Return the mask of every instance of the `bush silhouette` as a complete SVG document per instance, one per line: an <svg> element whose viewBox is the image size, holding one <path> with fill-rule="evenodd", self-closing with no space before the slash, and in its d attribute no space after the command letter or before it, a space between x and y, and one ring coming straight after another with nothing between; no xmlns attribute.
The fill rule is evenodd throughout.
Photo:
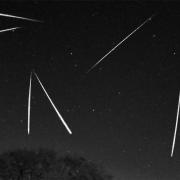
<svg viewBox="0 0 180 180"><path fill-rule="evenodd" d="M20 149L18 150L5 152L0 155L0 179L5 180L111 180L112 176L106 173L102 167L98 166L94 163L82 157L75 155L70 154L58 157L55 151L45 149L33 150Z"/></svg>

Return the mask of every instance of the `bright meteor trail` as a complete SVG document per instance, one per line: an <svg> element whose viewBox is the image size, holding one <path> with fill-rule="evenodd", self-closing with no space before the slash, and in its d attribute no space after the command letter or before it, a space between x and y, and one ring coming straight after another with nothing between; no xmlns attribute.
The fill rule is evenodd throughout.
<svg viewBox="0 0 180 180"><path fill-rule="evenodd" d="M20 29L22 27L16 27L12 28L4 29L0 30L0 33L9 31L13 31L17 29Z"/></svg>
<svg viewBox="0 0 180 180"><path fill-rule="evenodd" d="M138 30L147 23L147 22L152 20L152 19L155 15L154 13L150 18L146 19L143 23L134 30L121 41L114 47L106 54L96 63L86 72L88 73L93 69L104 59L112 52L125 41Z"/></svg>
<svg viewBox="0 0 180 180"><path fill-rule="evenodd" d="M28 103L28 136L30 133L30 112L31 108L30 110L31 106L31 87L32 75L32 71L30 75L29 89Z"/></svg>
<svg viewBox="0 0 180 180"><path fill-rule="evenodd" d="M171 157L173 156L174 148L175 146L176 136L178 124L179 115L180 103L180 92L179 95L179 99L177 112L176 121L175 129L174 134L173 142L172 146Z"/></svg>
<svg viewBox="0 0 180 180"><path fill-rule="evenodd" d="M0 13L0 16L12 18L24 20L35 22L44 22L39 20L23 17L17 16L8 14Z"/></svg>
<svg viewBox="0 0 180 180"><path fill-rule="evenodd" d="M53 102L45 89L40 80L35 72L33 72L37 79L44 92L49 100L54 109L62 122L65 127L69 133L69 134L73 134L72 133L69 127L68 126L59 112Z"/></svg>

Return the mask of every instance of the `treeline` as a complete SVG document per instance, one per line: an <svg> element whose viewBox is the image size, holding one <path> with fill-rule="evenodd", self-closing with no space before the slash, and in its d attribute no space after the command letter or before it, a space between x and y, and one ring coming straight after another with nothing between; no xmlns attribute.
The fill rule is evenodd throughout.
<svg viewBox="0 0 180 180"><path fill-rule="evenodd" d="M0 155L0 179L5 180L111 180L113 179L111 175L107 174L103 168L88 160L82 157L75 155L68 154L61 156L57 155L56 151L44 149L34 150L20 149L18 150L5 152Z"/></svg>

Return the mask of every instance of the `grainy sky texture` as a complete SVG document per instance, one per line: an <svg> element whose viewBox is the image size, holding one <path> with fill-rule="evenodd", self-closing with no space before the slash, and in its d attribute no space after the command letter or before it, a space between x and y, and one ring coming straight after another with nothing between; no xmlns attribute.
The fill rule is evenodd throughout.
<svg viewBox="0 0 180 180"><path fill-rule="evenodd" d="M125 180L176 180L180 178L180 131L177 132L177 139L173 158L170 158L171 148L174 130L180 85L180 4L176 3L161 2L157 3L136 1L128 2L52 2L33 1L29 3L19 2L14 3L0 3L0 12L44 21L44 23L32 22L4 17L0 17L1 29L16 27L23 27L10 32L0 33L0 143L1 151L8 149L23 147L49 147L64 152L76 152L88 158L104 164L117 178ZM27 114L29 77L32 69L36 71L46 89L74 134L69 135L56 114L34 76L33 75L32 84L31 134L27 136ZM86 73L90 67L94 64L112 48L144 21L156 12L155 17L127 40L90 72Z"/></svg>

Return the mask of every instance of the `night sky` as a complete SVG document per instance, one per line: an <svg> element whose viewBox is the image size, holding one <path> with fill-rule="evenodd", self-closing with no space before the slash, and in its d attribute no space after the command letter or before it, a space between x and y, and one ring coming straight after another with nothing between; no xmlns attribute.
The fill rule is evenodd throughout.
<svg viewBox="0 0 180 180"><path fill-rule="evenodd" d="M55 2L51 3L36 1L29 3L19 2L13 3L0 3L0 13L4 13L42 20L44 23L31 22L4 17L0 17L1 29L19 26L23 28L13 31L0 33L0 141L1 151L24 147L32 148L39 147L53 148L60 152L75 152L104 165L117 179L130 180L175 180L180 179L180 129L178 129L175 150L173 158L170 157L175 123L180 85L180 4L176 3L161 2L157 3L136 1L128 2ZM34 69L57 107L72 131L72 135L68 134L38 83L33 75L32 88L31 133L27 136L27 112L29 77L32 69ZM88 69L120 41L155 12L156 16L122 44L95 68L87 74Z"/></svg>

